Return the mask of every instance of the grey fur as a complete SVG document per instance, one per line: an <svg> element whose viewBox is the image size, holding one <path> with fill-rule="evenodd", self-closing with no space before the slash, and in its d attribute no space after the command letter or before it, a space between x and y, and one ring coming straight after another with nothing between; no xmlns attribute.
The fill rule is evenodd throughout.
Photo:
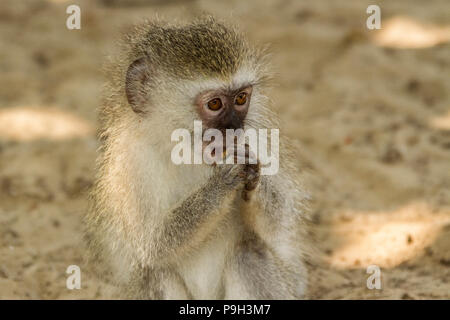
<svg viewBox="0 0 450 320"><path fill-rule="evenodd" d="M176 92L178 84L185 80L192 84L198 80L213 79L229 83L236 72L243 66L257 74L253 81L255 104L246 121L248 127L261 128L277 128L275 117L262 104L266 100L262 94L268 75L263 51L251 48L238 32L208 17L186 26L173 26L158 22L145 23L133 31L124 43L122 53L111 63L109 81L106 87L106 98L100 110L101 126L100 133L101 145L98 161L98 173L91 195L91 206L85 218L86 237L91 253L91 263L98 266L101 274L122 289L123 296L136 298L163 299L181 298L292 299L305 297L307 275L304 260L307 256L306 231L305 196L296 179L295 161L290 156L290 148L281 139L280 172L274 176L263 176L248 201L242 201L240 194L246 182L245 165L234 165L191 167L181 170L170 162L167 139L173 129L189 125L197 117L188 97L183 98L183 89ZM139 59L137 72L129 68ZM212 278L206 285L203 276Z"/></svg>

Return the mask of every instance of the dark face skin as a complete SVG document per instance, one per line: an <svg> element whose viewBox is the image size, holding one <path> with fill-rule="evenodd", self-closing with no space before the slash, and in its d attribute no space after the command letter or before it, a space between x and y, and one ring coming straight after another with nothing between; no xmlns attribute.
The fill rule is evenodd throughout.
<svg viewBox="0 0 450 320"><path fill-rule="evenodd" d="M225 133L225 129L243 129L245 118L247 114L252 92L252 86L248 85L235 90L230 90L226 89L222 90L214 90L203 92L196 98L196 103L199 114L205 129L212 128L217 129Z"/></svg>
<svg viewBox="0 0 450 320"><path fill-rule="evenodd" d="M202 121L204 130L212 128L222 131L224 142L223 140L224 152L226 149L226 129L243 129L250 102L252 91L252 86L248 85L235 90L213 90L200 93L196 99L196 103L199 114ZM259 160L257 164L246 164L243 173L245 176L245 185L241 195L244 201L250 201L250 192L256 188L259 181L260 167ZM247 160L249 156L249 148L246 143L245 154ZM235 152L235 162L237 161Z"/></svg>

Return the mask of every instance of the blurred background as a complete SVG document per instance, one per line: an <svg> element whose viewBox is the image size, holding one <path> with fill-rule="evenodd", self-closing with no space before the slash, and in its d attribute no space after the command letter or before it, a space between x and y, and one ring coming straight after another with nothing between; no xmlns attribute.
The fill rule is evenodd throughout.
<svg viewBox="0 0 450 320"><path fill-rule="evenodd" d="M81 236L81 218L86 208L86 189L92 184L96 147L97 108L104 79L101 69L107 54L114 53L118 37L141 19L158 15L168 20L188 21L206 11L235 24L256 44L270 45L276 78L270 93L274 108L282 119L281 131L295 140L304 181L312 196L313 233L320 262L311 275L310 290L311 298L344 299L450 299L450 4L449 0L409 1L322 0L318 1L273 0L230 1L182 0L175 1L113 0L94 1L34 0L2 0L0 4L0 299L38 299L107 298L108 286L98 281L83 263L85 251ZM82 289L70 291L66 287L66 268L74 263L82 269ZM368 290L366 267L372 264L379 265L382 273L382 290ZM81 30L67 30L66 7L75 3L81 7ZM366 29L367 8L372 3L381 7L381 30Z"/></svg>

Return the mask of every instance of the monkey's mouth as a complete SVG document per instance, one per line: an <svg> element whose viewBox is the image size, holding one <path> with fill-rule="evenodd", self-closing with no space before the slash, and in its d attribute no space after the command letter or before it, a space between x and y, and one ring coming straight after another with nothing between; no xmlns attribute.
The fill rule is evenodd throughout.
<svg viewBox="0 0 450 320"><path fill-rule="evenodd" d="M235 135L233 141L229 143L227 143L226 133L226 129L222 129L224 130L220 130L220 131L222 135L222 141L216 141L216 139L220 139L221 138L214 137L209 141L203 141L203 145L202 146L204 151L207 146L211 144L214 144L218 147L213 149L214 156L217 148L219 150L222 149L222 153L226 151L228 148L232 148L238 144L239 142L237 137Z"/></svg>
<svg viewBox="0 0 450 320"><path fill-rule="evenodd" d="M239 140L237 136L235 136L231 143L227 144L225 135L224 137L223 135L221 143L216 143L216 145L208 150L205 149L212 143L214 144L215 142L214 140L210 141L203 141L202 152L204 157L208 157L209 159L214 161L213 165L217 163L213 160L220 160L225 161L229 156L234 157L238 156L239 150L243 151L249 148L248 144ZM238 150L241 144L242 142L243 148ZM220 155L217 154L220 153Z"/></svg>
<svg viewBox="0 0 450 320"><path fill-rule="evenodd" d="M226 153L227 155L226 149L223 149L223 151L221 155L221 158L224 159L226 158ZM214 149L211 153L211 158L215 158L216 156L216 150Z"/></svg>

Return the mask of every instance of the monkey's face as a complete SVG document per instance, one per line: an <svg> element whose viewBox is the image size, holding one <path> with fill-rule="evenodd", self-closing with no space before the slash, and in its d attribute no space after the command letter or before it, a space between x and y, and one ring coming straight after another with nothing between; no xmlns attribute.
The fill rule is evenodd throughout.
<svg viewBox="0 0 450 320"><path fill-rule="evenodd" d="M238 135L250 128L256 129L269 127L264 112L267 99L264 94L265 88L266 72L255 62L251 60L244 64L234 73L227 75L204 75L201 71L189 78L180 78L174 73L149 67L149 62L144 58L140 58L131 64L126 74L125 93L131 108L138 116L143 135L151 138L166 135L169 139L175 130L184 129L188 130L192 137L195 136L195 123L200 120L202 124L202 130L203 148L207 148L212 140L208 140L208 129L214 129L220 131L223 139L222 144L223 148L228 148L227 129L236 130L242 129ZM155 143L162 148L170 148L170 144L164 142L168 140L158 138ZM157 128L157 133L153 132L154 128ZM195 139L190 139L193 145Z"/></svg>
<svg viewBox="0 0 450 320"><path fill-rule="evenodd" d="M195 99L196 108L205 129L211 128L221 130L224 134L226 129L244 129L244 121L247 115L250 104L253 87L250 85L245 86L234 89L228 89L208 90L200 93Z"/></svg>

